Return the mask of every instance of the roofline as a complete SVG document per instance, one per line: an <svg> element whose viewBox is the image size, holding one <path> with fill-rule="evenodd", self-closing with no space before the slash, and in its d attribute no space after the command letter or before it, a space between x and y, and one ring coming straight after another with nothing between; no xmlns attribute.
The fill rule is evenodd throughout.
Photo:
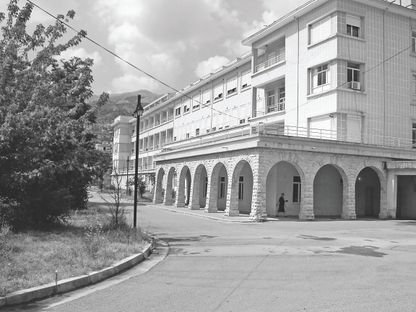
<svg viewBox="0 0 416 312"><path fill-rule="evenodd" d="M149 110L145 112L147 114L153 112L166 106L170 104L180 98L192 92L201 87L201 85L211 82L221 76L226 74L239 67L247 63L251 62L252 53L248 52L240 57L235 59L229 63L218 69L218 70L203 77L197 81L189 85L175 93L175 94L166 101L162 103L162 105L155 107L154 110Z"/></svg>
<svg viewBox="0 0 416 312"><path fill-rule="evenodd" d="M330 0L310 0L304 4L273 22L272 24L268 25L262 29L261 29L248 37L242 40L242 44L247 46L251 46L254 42L258 40L293 21L296 18L309 12L315 8Z"/></svg>
<svg viewBox="0 0 416 312"><path fill-rule="evenodd" d="M242 44L247 46L251 46L252 44L275 31L288 24L296 19L318 7L331 0L311 0L306 3L285 15L274 22L244 39L243 38ZM411 17L416 18L416 12L414 8L404 6L384 0L350 0L366 5L382 9L388 8L398 14L404 15L407 17Z"/></svg>

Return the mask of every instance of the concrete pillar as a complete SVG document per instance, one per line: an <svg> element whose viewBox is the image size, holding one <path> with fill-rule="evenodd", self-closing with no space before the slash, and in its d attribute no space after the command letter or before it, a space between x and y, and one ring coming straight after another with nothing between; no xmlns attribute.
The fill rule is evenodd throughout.
<svg viewBox="0 0 416 312"><path fill-rule="evenodd" d="M390 169L387 174L387 181L386 200L387 204L386 207L380 207L380 218L396 218L397 208L397 192L398 178L396 174L392 171Z"/></svg>
<svg viewBox="0 0 416 312"><path fill-rule="evenodd" d="M314 178L315 174L307 173L309 174L305 174L305 176L303 180L301 180L301 199L299 217L300 220L314 220L314 197L313 190Z"/></svg>

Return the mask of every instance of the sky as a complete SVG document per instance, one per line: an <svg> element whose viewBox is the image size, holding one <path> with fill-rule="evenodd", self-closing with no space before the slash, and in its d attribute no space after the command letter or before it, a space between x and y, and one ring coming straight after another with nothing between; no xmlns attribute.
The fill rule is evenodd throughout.
<svg viewBox="0 0 416 312"><path fill-rule="evenodd" d="M248 35L269 24L308 0L134 0L31 0L53 14L64 14L72 8L76 11L75 19L70 23L73 27L87 31L88 36L143 70L155 76L177 89L182 88L249 51L241 42ZM84 39L80 45L65 52L64 59L73 56L94 58L93 72L94 76L93 90L97 95L103 92L118 93L145 89L158 93L167 92L166 88ZM32 23L51 24L52 18L35 8L31 18ZM8 0L0 0L0 11L5 13ZM21 6L26 0L19 0Z"/></svg>

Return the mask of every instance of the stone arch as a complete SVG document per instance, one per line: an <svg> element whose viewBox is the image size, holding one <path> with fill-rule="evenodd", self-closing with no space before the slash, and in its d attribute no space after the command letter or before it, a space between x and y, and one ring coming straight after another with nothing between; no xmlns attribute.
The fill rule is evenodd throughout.
<svg viewBox="0 0 416 312"><path fill-rule="evenodd" d="M205 208L207 203L207 199L208 179L208 174L206 168L203 164L199 164L196 168L193 177L192 199L191 208L196 210L198 209Z"/></svg>
<svg viewBox="0 0 416 312"><path fill-rule="evenodd" d="M191 180L192 180L190 171L189 167L186 165L184 166L183 166L180 172L178 185L178 189L176 203L177 207L181 207L188 206L189 204L191 188Z"/></svg>
<svg viewBox="0 0 416 312"><path fill-rule="evenodd" d="M283 192L287 201L285 205L285 215L290 216L299 216L300 211L302 188L302 184L304 181L304 174L300 167L295 163L283 160L272 165L268 168L266 182L266 211L268 216L277 216L277 201Z"/></svg>
<svg viewBox="0 0 416 312"><path fill-rule="evenodd" d="M377 168L369 166L364 168L358 173L355 184L355 203L356 213L357 217L380 217L382 191L381 182L384 176Z"/></svg>
<svg viewBox="0 0 416 312"><path fill-rule="evenodd" d="M334 164L328 164L321 167L316 173L313 184L313 197L314 215L318 217L339 217L343 216L344 206L345 208L348 194L348 179L343 169Z"/></svg>
<svg viewBox="0 0 416 312"><path fill-rule="evenodd" d="M250 214L251 212L252 197L253 185L253 173L252 168L250 164L247 160L240 160L236 165L233 171L231 187L230 206L229 215L238 215L239 213L246 214Z"/></svg>
<svg viewBox="0 0 416 312"><path fill-rule="evenodd" d="M166 180L166 185L164 197L164 204L169 205L173 204L176 198L176 182L177 174L176 169L175 167L171 167L168 172Z"/></svg>
<svg viewBox="0 0 416 312"><path fill-rule="evenodd" d="M163 184L165 177L165 171L162 167L157 171L155 184L154 199L154 203L159 204L157 203L162 203L163 201L165 191L163 187L164 183Z"/></svg>
<svg viewBox="0 0 416 312"><path fill-rule="evenodd" d="M225 211L226 207L227 192L228 184L228 174L226 166L222 162L218 162L214 167L211 174L210 181L209 190L210 188L209 195L209 212L215 212L219 210L221 211Z"/></svg>

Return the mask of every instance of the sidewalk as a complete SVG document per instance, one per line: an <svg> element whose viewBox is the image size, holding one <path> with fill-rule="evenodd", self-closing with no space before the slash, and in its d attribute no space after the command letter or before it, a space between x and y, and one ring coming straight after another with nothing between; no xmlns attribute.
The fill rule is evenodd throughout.
<svg viewBox="0 0 416 312"><path fill-rule="evenodd" d="M258 222L251 221L248 214L240 214L237 216L226 216L224 211L219 211L215 213L207 213L204 209L196 210L191 210L187 207L180 208L173 206L168 206L161 204L146 203L146 206L150 206L170 211L172 212L195 216L197 217L215 220L227 223L247 223L258 224ZM263 222L275 221L279 221L278 218L267 217Z"/></svg>

